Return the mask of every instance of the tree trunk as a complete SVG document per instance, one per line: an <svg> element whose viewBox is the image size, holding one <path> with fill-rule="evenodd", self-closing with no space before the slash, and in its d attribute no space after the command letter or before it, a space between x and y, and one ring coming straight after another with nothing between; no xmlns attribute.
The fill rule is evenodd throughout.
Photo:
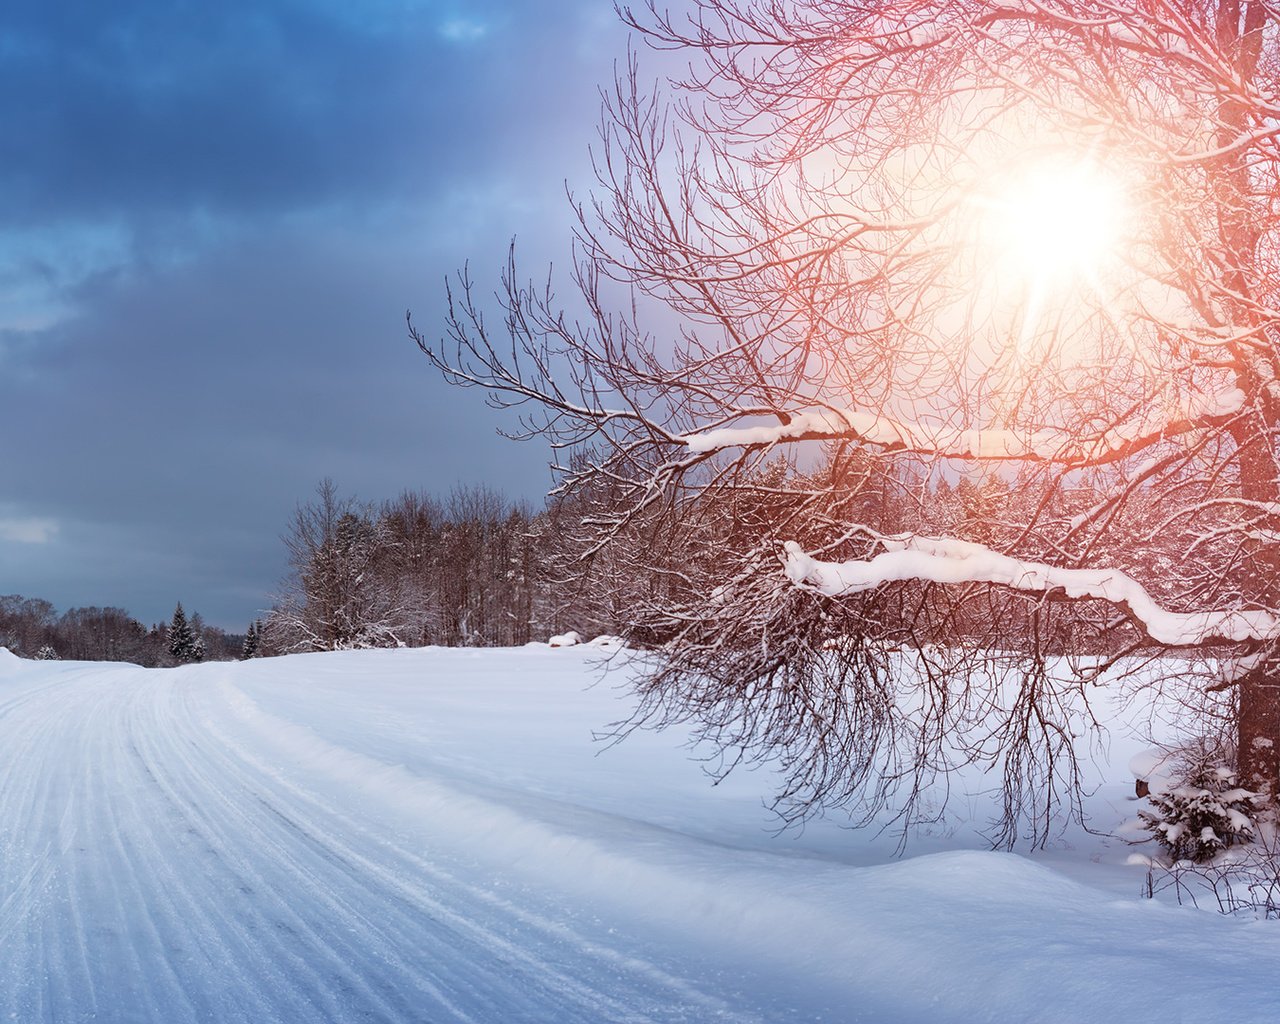
<svg viewBox="0 0 1280 1024"><path fill-rule="evenodd" d="M1241 784L1260 792L1267 792L1275 796L1280 788L1276 783L1280 776L1280 661L1268 660L1264 671L1255 678L1243 682L1240 687L1237 732L1239 744L1237 762Z"/></svg>
<svg viewBox="0 0 1280 1024"><path fill-rule="evenodd" d="M1219 226L1228 264L1224 280L1231 317L1237 327L1247 324L1257 329L1264 345L1255 347L1257 338L1233 351L1238 367L1238 384L1252 402L1257 414L1236 429L1241 497L1263 503L1280 503L1280 471L1276 459L1274 433L1280 422L1280 406L1274 392L1278 374L1274 324L1261 323L1251 301L1249 279L1243 268L1255 265L1260 236L1250 213L1254 201L1248 168L1239 154L1225 156L1216 176ZM1242 785L1280 796L1280 658L1273 649L1260 669L1241 679L1237 720L1237 768ZM1260 0L1219 0L1216 14L1218 40L1224 52L1232 55L1242 82L1252 81L1257 71L1267 8ZM1245 599L1273 608L1280 594L1280 566L1274 547L1252 544L1240 589ZM1227 96L1219 108L1218 141L1226 148L1252 127L1245 105Z"/></svg>
<svg viewBox="0 0 1280 1024"><path fill-rule="evenodd" d="M1280 797L1280 649L1273 643L1261 667L1246 673L1239 683L1237 726L1237 769L1241 785ZM1255 362L1250 373L1240 380L1250 393L1259 396L1254 400L1258 414L1236 434L1241 496L1249 501L1280 506L1280 469L1277 465L1273 435L1280 413L1269 393L1274 371ZM1280 602L1280 555L1276 545L1253 540L1246 546L1244 570L1237 584L1241 595L1257 606L1275 608Z"/></svg>

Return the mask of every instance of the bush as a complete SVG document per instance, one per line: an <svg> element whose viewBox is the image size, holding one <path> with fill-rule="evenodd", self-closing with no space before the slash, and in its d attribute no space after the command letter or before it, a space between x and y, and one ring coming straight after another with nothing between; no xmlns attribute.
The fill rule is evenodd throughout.
<svg viewBox="0 0 1280 1024"><path fill-rule="evenodd" d="M1235 772L1226 766L1217 751L1206 742L1198 742L1173 753L1163 763L1159 775L1148 780L1150 788L1148 797L1153 809L1138 813L1143 825L1161 845L1173 861L1208 862L1229 846L1251 842L1257 834L1255 822L1257 794L1237 786Z"/></svg>

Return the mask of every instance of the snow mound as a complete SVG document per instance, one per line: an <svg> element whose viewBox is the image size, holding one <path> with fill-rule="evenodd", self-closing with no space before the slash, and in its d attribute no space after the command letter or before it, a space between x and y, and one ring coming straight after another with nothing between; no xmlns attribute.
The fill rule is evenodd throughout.
<svg viewBox="0 0 1280 1024"><path fill-rule="evenodd" d="M587 642L585 646L595 649L599 649L609 651L614 651L622 649L625 645L622 638L614 635L602 634Z"/></svg>
<svg viewBox="0 0 1280 1024"><path fill-rule="evenodd" d="M1146 782L1150 792L1157 795L1167 793L1176 783L1177 751L1158 748L1148 748L1134 755L1129 761L1128 766L1135 779Z"/></svg>

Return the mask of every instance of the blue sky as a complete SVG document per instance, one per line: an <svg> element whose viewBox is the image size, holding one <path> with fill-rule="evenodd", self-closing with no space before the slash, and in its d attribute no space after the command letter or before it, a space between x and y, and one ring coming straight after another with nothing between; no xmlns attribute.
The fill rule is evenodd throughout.
<svg viewBox="0 0 1280 1024"><path fill-rule="evenodd" d="M626 47L626 34L602 0L458 0L112 0L8 0L0 17L0 335L0 592L45 597L60 607L114 603L149 623L168 617L178 599L216 624L239 630L265 607L284 570L280 533L294 507L326 475L360 498L381 500L409 487L445 493L456 484L487 483L515 497L536 497L549 483L545 451L498 438L503 416L437 380L404 333L404 310L430 335L442 324L443 279L468 259L478 280L493 284L514 235L530 270L567 259L570 216L564 182L586 189L601 85Z"/></svg>

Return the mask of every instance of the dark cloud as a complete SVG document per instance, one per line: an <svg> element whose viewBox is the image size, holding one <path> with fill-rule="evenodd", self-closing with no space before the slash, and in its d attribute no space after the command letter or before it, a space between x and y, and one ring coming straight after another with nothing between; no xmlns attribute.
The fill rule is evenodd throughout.
<svg viewBox="0 0 1280 1024"><path fill-rule="evenodd" d="M594 85L607 74L621 34L594 3L468 5L464 20L442 4L300 2L191 4L146 2L83 5L83 17L59 18L67 3L21 4L7 17L10 60L0 59L0 116L8 128L0 140L0 299L15 277L63 292L94 272L169 258L207 247L230 227L323 210L332 219L396 204L440 209L451 197L460 217L442 232L458 236L484 227L483 199L496 195L537 207L559 202L563 178L582 177L597 110Z"/></svg>
<svg viewBox="0 0 1280 1024"><path fill-rule="evenodd" d="M594 91L623 38L596 4L279 2L273 3L13 3L0 19L0 116L8 127L0 146L0 437L0 588L71 604L123 604L148 622L168 615L176 599L233 628L261 610L283 568L278 531L323 475L365 498L383 498L409 487L445 492L456 483L487 482L517 497L539 494L548 482L545 450L503 441L494 430L512 423L435 379L404 334L404 308L429 332L442 319L442 277L470 258L482 279L502 262L508 237L518 232L535 263L563 254L567 236L562 180L583 176L596 110Z"/></svg>
<svg viewBox="0 0 1280 1024"><path fill-rule="evenodd" d="M391 32L376 18L365 26L333 5L226 1L217 3L6 4L6 57L0 65L0 218L10 224L190 209L250 213L310 205L359 190L416 191L502 153L531 113L541 113L541 131L554 130L546 109L531 112L528 100L552 101L570 94L527 81L555 66L563 73L575 64L573 9L544 5L471 15L479 37L455 42L446 30L453 21L438 5L407 6Z"/></svg>

